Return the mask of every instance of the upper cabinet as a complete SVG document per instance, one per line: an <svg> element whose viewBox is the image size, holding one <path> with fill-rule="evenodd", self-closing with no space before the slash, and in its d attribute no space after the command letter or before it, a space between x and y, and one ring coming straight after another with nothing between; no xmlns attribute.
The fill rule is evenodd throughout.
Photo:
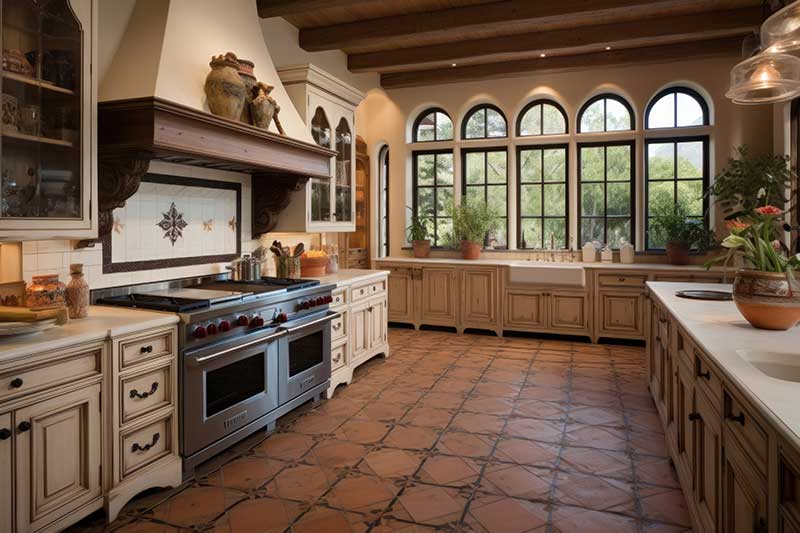
<svg viewBox="0 0 800 533"><path fill-rule="evenodd" d="M96 85L91 68L95 54L97 0L0 0L2 7L2 136L0 140L0 239L94 238L97 233L96 165L93 159L96 149L95 115Z"/></svg>
<svg viewBox="0 0 800 533"><path fill-rule="evenodd" d="M278 73L285 88L298 112L308 126L315 142L321 146L336 151L336 156L331 159L330 180L310 179L303 192L294 194L290 205L281 216L275 231L300 232L355 232L355 109L364 97L362 92L313 65L309 64L278 69Z"/></svg>

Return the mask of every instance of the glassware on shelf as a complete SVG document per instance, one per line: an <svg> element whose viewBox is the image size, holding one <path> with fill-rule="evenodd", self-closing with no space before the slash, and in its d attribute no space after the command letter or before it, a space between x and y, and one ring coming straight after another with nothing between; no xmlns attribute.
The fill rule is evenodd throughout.
<svg viewBox="0 0 800 533"><path fill-rule="evenodd" d="M21 106L19 113L19 126L22 133L29 135L36 136L40 136L40 124L41 114L39 105L29 105Z"/></svg>

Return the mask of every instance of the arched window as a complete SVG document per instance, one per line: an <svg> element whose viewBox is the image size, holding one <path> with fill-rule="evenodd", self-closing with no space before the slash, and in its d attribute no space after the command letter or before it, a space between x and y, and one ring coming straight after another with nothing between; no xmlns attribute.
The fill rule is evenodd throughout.
<svg viewBox="0 0 800 533"><path fill-rule="evenodd" d="M645 118L645 129L670 128L676 128L709 125L709 108L704 98L695 90L685 87L672 87L663 90L653 97L647 107Z"/></svg>
<svg viewBox="0 0 800 533"><path fill-rule="evenodd" d="M523 108L518 118L517 125L517 136L523 136L552 135L568 134L568 121L566 113L560 105L553 101L542 99L531 102Z"/></svg>
<svg viewBox="0 0 800 533"><path fill-rule="evenodd" d="M677 205L681 205L691 219L707 224L708 200L706 194L709 182L709 145L710 139L708 135L697 135L696 127L709 125L709 110L707 102L697 91L686 87L671 87L660 92L653 97L646 109L645 124L648 130L671 131L669 138L662 135L645 139L645 224L646 249L664 249L663 236L651 233L651 223L654 217L671 211Z"/></svg>
<svg viewBox="0 0 800 533"><path fill-rule="evenodd" d="M462 139L476 139L501 138L507 136L507 123L504 115L500 109L493 105L489 104L482 104L471 109L467 114L463 123L462 134Z"/></svg>
<svg viewBox="0 0 800 533"><path fill-rule="evenodd" d="M609 93L598 95L587 101L578 113L578 133L591 133L633 130L635 122L633 110L630 104L622 97Z"/></svg>
<svg viewBox="0 0 800 533"><path fill-rule="evenodd" d="M452 121L448 114L443 110L439 108L429 108L421 113L414 122L412 138L414 142L448 141L453 139L453 126Z"/></svg>

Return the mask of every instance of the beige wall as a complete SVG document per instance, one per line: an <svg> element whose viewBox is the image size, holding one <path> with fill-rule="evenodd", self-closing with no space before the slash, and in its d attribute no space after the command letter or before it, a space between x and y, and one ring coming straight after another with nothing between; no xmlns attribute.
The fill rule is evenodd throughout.
<svg viewBox="0 0 800 533"><path fill-rule="evenodd" d="M747 143L754 151L767 153L773 150L773 109L768 106L747 107L734 105L724 97L729 81L730 69L739 58L731 57L612 68L584 69L568 72L529 74L507 79L390 90L371 90L358 110L359 133L366 138L373 162L372 177L376 177L377 153L383 142L390 146L390 241L392 254L400 254L405 243L406 205L411 205L410 184L411 154L413 147L409 145L411 123L418 113L430 106L442 107L450 114L458 132L464 114L476 104L488 102L498 105L509 119L509 133L514 134L517 113L531 100L542 97L552 97L566 109L570 122L570 212L576 213L577 204L575 168L576 154L575 143L581 141L629 138L637 138L637 228L642 228L643 198L641 183L642 171L643 112L650 98L665 86L683 82L699 90L709 101L713 127L698 130L711 135L711 176L724 166L734 147ZM583 135L575 133L575 117L582 104L592 96L606 90L626 96L636 112L637 131L621 134ZM536 138L527 138L518 142L513 136L499 142L473 141L456 141L452 143L424 143L424 148L482 146L528 144L537 142ZM509 202L512 215L516 214L515 167L515 152L509 149ZM510 224L510 244L514 244L516 231L513 215ZM457 183L460 175L460 157L455 157ZM577 222L571 220L570 236L576 236ZM641 230L636 232L641 245Z"/></svg>

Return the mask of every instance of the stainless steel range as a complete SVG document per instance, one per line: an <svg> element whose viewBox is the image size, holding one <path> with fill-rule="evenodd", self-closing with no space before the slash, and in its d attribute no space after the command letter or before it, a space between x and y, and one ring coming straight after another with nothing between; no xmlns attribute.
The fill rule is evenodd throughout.
<svg viewBox="0 0 800 533"><path fill-rule="evenodd" d="M175 312L180 317L179 334L181 416L180 420L181 448L185 472L258 429L274 427L275 420L310 399L318 400L328 388L331 370L330 351L330 321L339 315L329 310L333 285L321 285L318 281L263 278L258 281L230 281L224 275L92 291L92 300L95 304L124 306Z"/></svg>

